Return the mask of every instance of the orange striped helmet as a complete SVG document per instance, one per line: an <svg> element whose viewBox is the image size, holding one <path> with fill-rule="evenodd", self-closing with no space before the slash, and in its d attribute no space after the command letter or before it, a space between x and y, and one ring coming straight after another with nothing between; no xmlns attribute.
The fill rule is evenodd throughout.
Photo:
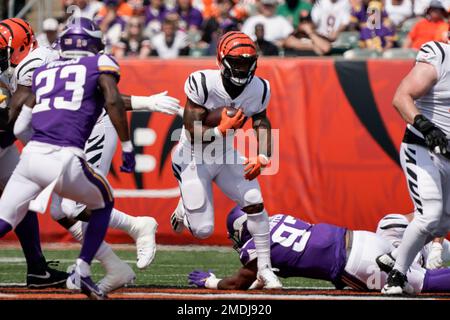
<svg viewBox="0 0 450 320"><path fill-rule="evenodd" d="M13 18L0 21L0 67L1 73L11 67L16 67L37 45L33 30L29 24L23 20L18 18Z"/></svg>
<svg viewBox="0 0 450 320"><path fill-rule="evenodd" d="M239 31L229 31L220 38L217 49L217 62L222 74L224 78L230 81L237 86L245 86L253 79L257 65L257 57L258 59L256 45L249 36Z"/></svg>

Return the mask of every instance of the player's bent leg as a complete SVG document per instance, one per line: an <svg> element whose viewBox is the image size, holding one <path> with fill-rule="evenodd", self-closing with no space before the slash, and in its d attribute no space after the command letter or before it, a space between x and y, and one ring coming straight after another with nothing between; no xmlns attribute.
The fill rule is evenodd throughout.
<svg viewBox="0 0 450 320"><path fill-rule="evenodd" d="M172 160L172 166L175 176L179 182L180 192L182 196L179 201L176 209L171 216L171 224L174 231L179 233L186 227L189 229L193 236L199 239L205 239L211 236L214 230L214 212L212 190L212 177L209 169L214 169L205 164L196 164L195 162L186 164Z"/></svg>
<svg viewBox="0 0 450 320"><path fill-rule="evenodd" d="M412 222L407 226L401 243L397 250L397 255L395 264L382 291L385 294L397 294L406 287L407 281L407 271L417 254L423 247L430 238L430 236L436 233L443 213L442 181L439 166L439 157L430 157L428 150L423 147L403 143L401 147L400 154L401 163L406 177L410 195L415 205L417 212Z"/></svg>
<svg viewBox="0 0 450 320"><path fill-rule="evenodd" d="M137 260L136 264L139 269L144 269L150 265L154 258L156 250L155 236L158 224L154 218L150 217L134 217L114 208L111 214L109 227L123 231L130 235L134 240L136 244ZM108 116L104 116L101 121L94 128L86 145L85 150L87 161L91 166L100 172L106 177L110 169L111 164L117 145L118 138L117 133ZM65 200L62 205L68 205L67 209L63 208L64 211L72 212L79 220L88 221L88 215L82 219L80 216L86 213L83 206L78 205Z"/></svg>
<svg viewBox="0 0 450 320"><path fill-rule="evenodd" d="M79 257L76 262L76 267L67 280L67 287L71 289L80 288L82 292L92 299L102 299L106 298L106 294L98 288L91 278L90 265L96 253L103 242L108 226L110 217L114 202L111 189L107 181L102 175L97 173L82 160L78 158L74 158L71 162L69 167L64 174L62 181L57 187L57 192L60 196L68 198L78 202L86 203L87 208L91 209L92 215L88 224L84 235L84 239Z"/></svg>

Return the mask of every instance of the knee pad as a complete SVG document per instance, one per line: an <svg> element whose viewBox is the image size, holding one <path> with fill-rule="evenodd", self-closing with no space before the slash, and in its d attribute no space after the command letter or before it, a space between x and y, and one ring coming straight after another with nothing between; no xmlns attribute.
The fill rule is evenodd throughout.
<svg viewBox="0 0 450 320"><path fill-rule="evenodd" d="M263 200L261 192L259 189L253 188L254 189L247 190L244 194L244 205L243 207L251 206L252 205L259 204L263 202Z"/></svg>
<svg viewBox="0 0 450 320"><path fill-rule="evenodd" d="M192 179L194 180L183 181L180 188L182 196L183 204L188 211L194 211L200 209L205 205L206 201L206 193L200 179Z"/></svg>
<svg viewBox="0 0 450 320"><path fill-rule="evenodd" d="M214 230L214 226L212 225L203 225L195 228L191 228L191 231L194 236L199 239L205 239L209 237L213 232Z"/></svg>

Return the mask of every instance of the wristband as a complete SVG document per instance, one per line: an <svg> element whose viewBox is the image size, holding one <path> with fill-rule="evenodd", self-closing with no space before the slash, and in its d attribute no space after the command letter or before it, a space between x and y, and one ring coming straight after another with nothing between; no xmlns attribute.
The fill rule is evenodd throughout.
<svg viewBox="0 0 450 320"><path fill-rule="evenodd" d="M262 165L267 166L270 162L270 161L269 157L263 154L259 154L258 156L260 157L260 161Z"/></svg>
<svg viewBox="0 0 450 320"><path fill-rule="evenodd" d="M205 287L209 289L218 289L218 283L223 279L216 278L215 276L211 276L207 278L205 282Z"/></svg>
<svg viewBox="0 0 450 320"><path fill-rule="evenodd" d="M148 105L149 107L151 103L151 102L149 97L139 96L131 96L131 107L133 110L137 110L146 109Z"/></svg>
<svg viewBox="0 0 450 320"><path fill-rule="evenodd" d="M122 150L124 152L132 152L133 150L133 146L131 141L129 140L121 142Z"/></svg>

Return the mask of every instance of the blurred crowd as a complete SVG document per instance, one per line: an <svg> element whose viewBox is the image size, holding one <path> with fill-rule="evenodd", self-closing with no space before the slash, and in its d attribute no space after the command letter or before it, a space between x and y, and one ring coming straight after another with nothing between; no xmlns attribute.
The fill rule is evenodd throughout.
<svg viewBox="0 0 450 320"><path fill-rule="evenodd" d="M67 18L73 14L94 19L106 35L108 50L118 58L128 57L145 58L152 56L168 59L180 56L215 56L218 37L231 30L239 30L251 36L258 44L260 54L264 56L315 56L340 54L352 48L366 49L381 52L394 48L419 49L422 44L428 41L448 41L448 26L447 19L450 6L450 0L276 0L103 0L63 0L64 16L46 19L43 24L44 33L37 36L41 45L50 45L55 41L58 30Z"/></svg>

